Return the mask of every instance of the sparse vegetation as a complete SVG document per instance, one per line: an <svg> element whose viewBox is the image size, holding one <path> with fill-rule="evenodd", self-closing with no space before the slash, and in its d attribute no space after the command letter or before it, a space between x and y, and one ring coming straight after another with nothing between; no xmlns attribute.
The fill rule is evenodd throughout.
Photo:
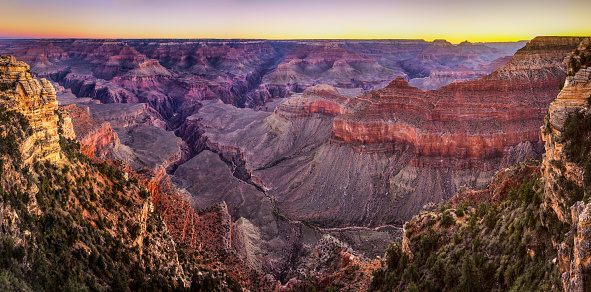
<svg viewBox="0 0 591 292"><path fill-rule="evenodd" d="M435 224L429 227L420 225L422 221L418 220L407 223L407 229L421 230L407 235L410 240L411 257L403 251L399 243L392 244L387 250L384 268L375 271L372 289L376 291L407 291L411 290L420 291L549 291L558 290L560 286L560 274L557 266L551 263L557 253L552 244L552 239L559 240L571 227L563 227L552 212L546 211L540 207L541 195L535 191L537 184L537 177L528 177L518 189L512 190L511 198L497 205L482 203L476 208L468 207L462 210L465 214L466 220L457 221L454 227L438 230ZM441 226L451 226L443 222L452 215L448 210L441 208L435 216L441 215Z"/></svg>
<svg viewBox="0 0 591 292"><path fill-rule="evenodd" d="M573 52L569 57L568 63L567 74L569 76L574 76L580 69L585 68L591 66L591 47L584 48L576 48Z"/></svg>
<svg viewBox="0 0 591 292"><path fill-rule="evenodd" d="M213 291L227 288L232 291L241 291L241 284L221 271L207 270L196 264L196 258L203 258L194 252L183 252L179 260L191 285L187 289L180 281L180 274L166 261L168 257L173 258L175 249L166 249L162 245L171 240L158 213L149 213L144 224L148 226L143 231L138 216L141 206L151 195L145 188L139 186L137 179L127 180L121 170L109 164L94 162L80 152L80 144L60 136L60 146L67 159L59 166L48 161L36 161L31 166L22 165L19 145L33 133L27 119L18 112L1 108L0 121L7 134L0 142L0 208L5 216L14 216L15 220L8 224L6 220L2 222L3 233L0 237L0 290L5 291L168 291L172 290ZM144 244L140 247L134 240L142 235ZM176 250L180 253L184 248L178 245Z"/></svg>
<svg viewBox="0 0 591 292"><path fill-rule="evenodd" d="M565 130L562 136L562 141L565 145L564 150L567 160L576 164L583 168L583 182L582 187L577 183L563 176L559 178L560 187L569 195L569 206L582 199L587 192L591 191L591 114L584 110L573 112L565 122ZM560 164L561 174L566 172L563 165Z"/></svg>

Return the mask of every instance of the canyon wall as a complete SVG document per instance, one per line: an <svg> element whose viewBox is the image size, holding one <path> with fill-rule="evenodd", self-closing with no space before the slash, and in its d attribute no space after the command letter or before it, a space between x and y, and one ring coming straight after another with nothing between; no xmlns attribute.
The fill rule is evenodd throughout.
<svg viewBox="0 0 591 292"><path fill-rule="evenodd" d="M13 56L0 57L0 86L2 86L2 96L3 106L10 110L14 109L25 116L28 120L32 133L19 149L23 160L25 164L30 164L36 160L48 160L56 163L60 157L60 150L57 123L58 117L56 113L58 103L57 103L54 87L45 79L41 79L41 83L33 77L28 65L23 62L17 62ZM11 139L5 136L9 133L4 133L4 138Z"/></svg>
<svg viewBox="0 0 591 292"><path fill-rule="evenodd" d="M566 74L564 58L583 38L540 37L533 40L510 61L487 76L471 81L453 83L436 90L426 91L410 86L404 78L397 78L385 88L354 97L346 97L338 89L325 86L315 86L274 106L273 112L236 109L219 103L207 102L187 119L187 127L177 129L177 135L192 141L194 151L211 150L231 164L236 176L256 185L273 199L279 212L292 220L315 222L326 227L371 226L404 222L429 202L447 201L462 186L484 188L490 181L495 171L524 159L539 157L542 147L539 131L547 107L559 90L559 85Z"/></svg>
<svg viewBox="0 0 591 292"><path fill-rule="evenodd" d="M569 68L564 87L549 107L544 126L541 127L542 137L545 142L546 152L542 163L543 177L543 190L546 200L543 205L556 214L560 221L572 226L566 237L565 241L558 243L559 263L564 291L586 291L591 284L588 274L591 269L589 261L591 237L589 235L589 229L591 204L588 203L590 167L589 163L579 155L588 155L588 132L589 99L591 95L591 71L588 60L591 56L591 42L588 38L578 46L568 58Z"/></svg>
<svg viewBox="0 0 591 292"><path fill-rule="evenodd" d="M506 44L507 50L491 48L481 44L464 43L452 46L449 42L427 42L419 40L383 40L367 41L345 40L320 41L202 40L25 40L18 41L7 40L0 43L9 43L0 52L13 55L30 63L35 73L56 82L72 91L77 97L90 97L103 103L122 102L134 103L140 102L149 104L166 118L170 118L179 108L189 107L200 100L217 98L240 107L262 107L268 100L285 97L293 93L300 93L308 87L318 84L328 84L338 88L347 95L353 96L384 87L397 76L408 78L428 78L433 70L454 70L458 67L465 68L469 71L480 72L485 67L497 67L502 65L494 60L509 55L513 47L524 46L518 42ZM448 78L439 79L436 83L442 85L454 81ZM475 73L469 78L475 78L482 73Z"/></svg>
<svg viewBox="0 0 591 292"><path fill-rule="evenodd" d="M410 86L407 81L451 72L459 79L480 77L475 72L490 72L503 64L497 59L507 55L505 51L467 43L455 46L443 41L297 41L75 40L23 41L5 49L35 62L38 73L66 88L61 93L73 102L100 125L110 124L111 132L97 130L96 148L104 141L121 141L111 155L127 162L135 170L159 175L168 187L181 190L173 197L162 197L177 237L195 244L195 218L188 206L175 198L187 198L194 210L204 210L215 204L225 202L224 226L232 226L232 236L224 235L224 242L231 242L239 257L256 270L272 274L283 283L298 277L299 256L314 259L314 248L322 237L328 234L352 246L360 257L380 255L388 242L400 235L397 227L428 203L446 201L463 185L484 189L497 169L523 159L539 155L539 128L545 109L565 73L562 61L578 40L563 38L536 38L503 67L482 78L446 85L437 90L427 91ZM35 53L48 56L32 58ZM222 220L214 215L211 222ZM203 165L216 165L214 170ZM78 116L72 115L74 126Z"/></svg>
<svg viewBox="0 0 591 292"><path fill-rule="evenodd" d="M456 82L433 91L425 91L409 86L407 82L400 78L393 81L386 88L358 97L371 103L368 107L358 112L339 116L335 119L332 134L332 140L361 144L394 143L407 143L417 149L417 157L446 157L487 159L502 155L508 149L523 141L528 141L539 145L540 138L538 130L547 107L559 91L558 87L566 72L566 67L563 63L564 58L583 38L565 38L537 37L522 49L506 64L489 75L472 81Z"/></svg>

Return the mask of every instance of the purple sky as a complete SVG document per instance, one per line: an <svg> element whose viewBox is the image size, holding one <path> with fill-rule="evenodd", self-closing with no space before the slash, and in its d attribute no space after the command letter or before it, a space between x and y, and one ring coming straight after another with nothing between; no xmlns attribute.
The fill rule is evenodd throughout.
<svg viewBox="0 0 591 292"><path fill-rule="evenodd" d="M115 0L101 1L79 0L0 0L2 4L0 11L0 36L7 37L152 38L269 38L278 39L301 38L420 38L428 40L444 38L452 42L512 40L530 39L539 35L591 35L591 0L565 0L561 1L529 0L473 0L469 1L461 0L443 1L427 0L401 1L369 0L361 1L311 0L293 1L271 0L203 0L199 1L177 0L160 1L156 0Z"/></svg>

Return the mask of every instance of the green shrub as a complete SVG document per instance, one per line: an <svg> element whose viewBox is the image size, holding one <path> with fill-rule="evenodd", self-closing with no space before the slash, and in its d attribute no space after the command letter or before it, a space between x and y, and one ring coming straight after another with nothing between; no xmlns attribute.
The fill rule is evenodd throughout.
<svg viewBox="0 0 591 292"><path fill-rule="evenodd" d="M142 186L139 193L140 197L144 199L147 199L150 195L149 191Z"/></svg>
<svg viewBox="0 0 591 292"><path fill-rule="evenodd" d="M450 226L452 226L456 224L455 220L453 216L450 212L449 210L445 210L442 215L441 225L446 228Z"/></svg>
<svg viewBox="0 0 591 292"><path fill-rule="evenodd" d="M460 217L464 217L465 213L464 215L464 207L462 206L458 206L455 211L456 216Z"/></svg>

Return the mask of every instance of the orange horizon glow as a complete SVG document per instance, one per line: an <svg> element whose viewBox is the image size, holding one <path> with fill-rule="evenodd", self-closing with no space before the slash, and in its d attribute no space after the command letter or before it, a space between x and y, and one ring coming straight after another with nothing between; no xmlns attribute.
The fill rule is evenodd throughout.
<svg viewBox="0 0 591 292"><path fill-rule="evenodd" d="M303 0L299 1L271 0L168 0L107 0L102 3L89 0L57 0L53 1L31 0L5 0L0 15L0 38L89 38L112 39L197 39L201 38L224 39L420 39L428 41L444 39L455 44L467 40L471 42L491 42L529 40L539 35L573 36L591 36L591 19L586 15L591 9L591 1L575 0L554 1L544 0L524 0L520 1L492 0L485 2L461 0L438 1L434 0L397 1L371 0L360 2L349 0Z"/></svg>

